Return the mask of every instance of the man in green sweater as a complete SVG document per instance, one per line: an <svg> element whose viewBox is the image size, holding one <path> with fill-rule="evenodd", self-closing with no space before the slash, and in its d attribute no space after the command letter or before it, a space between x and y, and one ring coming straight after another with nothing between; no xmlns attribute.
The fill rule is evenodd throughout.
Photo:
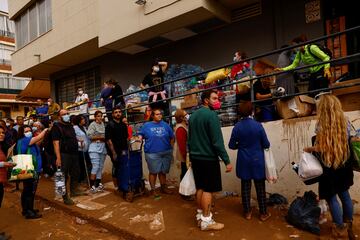
<svg viewBox="0 0 360 240"><path fill-rule="evenodd" d="M219 230L224 228L224 224L215 222L212 218L212 214L210 210L212 201L212 193L217 192L222 190L220 166L219 158L226 164L226 172L230 172L232 169L228 155L225 149L219 118L213 110L220 109L221 104L219 103L217 92L213 90L210 90L202 93L201 99L204 106L192 114L189 121L188 147L197 191L196 196L198 209L197 210L196 219L202 230Z"/></svg>
<svg viewBox="0 0 360 240"><path fill-rule="evenodd" d="M288 66L281 68L274 69L280 71L285 71L294 69L299 66L300 62L306 65L310 65L322 62L330 61L330 56L323 51L315 44L308 44L299 47L296 49L297 51L294 61ZM313 66L309 68L310 75L309 80L309 84L308 91L316 90L324 88L328 88L330 77L331 79L330 65L329 63L325 63L327 64ZM307 37L303 35L293 39L292 42L293 45L302 43L307 41ZM311 96L317 95L316 94L308 94Z"/></svg>

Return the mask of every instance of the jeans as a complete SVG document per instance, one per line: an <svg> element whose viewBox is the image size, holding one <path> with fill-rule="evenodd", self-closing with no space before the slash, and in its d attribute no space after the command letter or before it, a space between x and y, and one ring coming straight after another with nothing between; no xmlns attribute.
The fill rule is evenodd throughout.
<svg viewBox="0 0 360 240"><path fill-rule="evenodd" d="M353 218L353 206L351 198L349 193L348 190L337 194L326 200L329 206L329 207L333 220L334 223L340 226L342 226L344 222L344 219L348 220L352 220ZM342 204L342 209L337 199L338 195L340 199Z"/></svg>
<svg viewBox="0 0 360 240"><path fill-rule="evenodd" d="M102 177L102 173L104 165L106 154L100 153L91 152L89 154L91 161L92 166L91 173L92 175L96 175L96 179L101 179Z"/></svg>

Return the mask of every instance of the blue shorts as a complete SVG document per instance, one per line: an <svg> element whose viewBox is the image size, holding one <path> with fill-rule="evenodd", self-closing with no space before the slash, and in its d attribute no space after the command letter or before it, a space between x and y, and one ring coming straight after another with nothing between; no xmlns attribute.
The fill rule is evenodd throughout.
<svg viewBox="0 0 360 240"><path fill-rule="evenodd" d="M145 153L145 157L148 167L150 173L152 174L165 173L163 174L169 173L171 162L173 158L173 155L172 150L167 150L167 151L155 153Z"/></svg>

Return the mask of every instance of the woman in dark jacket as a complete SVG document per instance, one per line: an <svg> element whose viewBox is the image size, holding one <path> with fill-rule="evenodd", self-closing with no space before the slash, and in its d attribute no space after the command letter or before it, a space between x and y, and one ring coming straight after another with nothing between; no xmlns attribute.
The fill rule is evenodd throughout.
<svg viewBox="0 0 360 240"><path fill-rule="evenodd" d="M324 94L319 96L319 100L317 100L317 112L318 118L316 134L316 141L314 147L308 147L303 150L307 152L315 152L319 153L321 162L323 166L323 174L320 178L319 183L319 197L327 201L333 220L332 237L335 239L347 239L347 234L349 239L355 239L352 229L353 211L353 204L349 193L349 189L353 184L353 172L351 164L349 160L351 156L349 146L349 140L348 121L345 117L339 99L331 94ZM341 200L342 206L338 203L337 196Z"/></svg>
<svg viewBox="0 0 360 240"><path fill-rule="evenodd" d="M35 178L23 180L23 190L21 195L22 215L27 219L36 219L41 217L41 214L38 213L38 210L34 209L34 202L35 194L37 187L38 179L41 169L41 159L40 148L36 143L42 141L48 129L44 129L40 134L35 137L33 135L31 127L27 126L19 127L17 144L15 148L17 150L17 154L25 154L29 151L36 160L37 164L35 171L37 172Z"/></svg>
<svg viewBox="0 0 360 240"><path fill-rule="evenodd" d="M237 156L236 173L241 180L241 188L242 202L245 218L250 221L252 215L252 211L250 206L251 188L251 181L254 180L260 212L260 220L265 221L272 215L267 212L266 205L265 176L265 170L264 149L269 148L270 144L265 131L261 124L249 116L252 114L252 106L251 102L240 103L239 112L241 119L234 127L232 133L229 143L229 149L238 150Z"/></svg>

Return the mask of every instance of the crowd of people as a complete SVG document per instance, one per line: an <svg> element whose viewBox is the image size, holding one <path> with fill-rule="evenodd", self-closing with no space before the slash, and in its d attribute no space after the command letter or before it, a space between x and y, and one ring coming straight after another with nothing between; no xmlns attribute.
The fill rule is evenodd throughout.
<svg viewBox="0 0 360 240"><path fill-rule="evenodd" d="M22 181L23 187L21 197L22 213L26 219L40 218L42 214L34 207L34 199L38 182L42 172L47 176L52 176L58 167L64 173L66 181L70 181L70 186L63 198L64 204L74 205L73 197L104 191L102 176L106 154L110 157L113 164L113 172L114 186L118 184L119 163L122 157L127 154L132 133L123 114L124 100L114 96L122 96L122 90L114 93L117 83L110 79L101 93L101 101L105 107L108 123L104 123L104 114L100 111L95 111L94 119L90 124L86 109L89 99L82 87L78 87L78 95L75 102L80 104L81 114L73 117L50 98L46 104L39 100L37 109L30 109L25 125L24 117L18 116L15 123L12 119L0 120L0 205L4 194L4 184L7 180L7 170L13 167L12 163L7 161L8 149L14 149L14 155L30 153L37 162L35 178ZM220 160L224 163L226 172L231 172L233 168L226 150L219 119L215 111L222 107L216 90L205 90L201 96L202 106L190 115L184 110L178 109L175 114L176 125L173 129L167 122L163 121L164 101L157 104L151 103L167 98L164 88L151 88L149 92L151 111L150 120L143 125L136 135L145 142L144 146L145 158L149 171L150 195L157 196L159 191L164 194L174 193L167 187L166 175L170 170L173 157L180 163L180 179L182 179L190 165L193 171L196 188L195 198L197 206L195 220L201 230L219 230L224 228L224 224L214 221L211 209L214 193L222 190ZM306 147L304 151L320 153L320 160L325 170L319 181L319 197L327 201L334 221L333 233L334 237L353 236L352 228L353 210L349 189L353 184L353 172L348 160L350 159L348 122L345 117L338 99L330 94L321 94L317 100L318 121L314 147ZM234 127L228 145L230 149L237 150L236 174L241 180L241 195L244 217L248 220L252 219L253 211L250 205L251 185L254 180L259 208L259 219L266 222L271 216L266 206L266 186L264 150L271 146L263 126L253 118L253 107L250 100L242 100L239 105L239 121ZM155 62L142 84L152 86L162 83L162 70L167 67L167 62ZM270 98L272 94L267 91L270 79L264 79L255 83L256 99ZM297 65L300 59L307 60L306 53L311 47L315 54L321 55L320 48L306 46L298 52L291 66L280 69L287 70ZM325 68L313 68L314 74L327 75L329 69ZM79 188L79 183L89 183L89 192ZM321 82L310 86L311 90L325 87ZM340 196L343 212L336 197ZM241 69L250 67L247 63L243 63ZM237 53L235 61L241 59L241 54ZM160 189L156 188L157 177L160 183ZM267 120L268 116L265 110L262 117ZM194 198L182 196L188 201ZM233 78L238 73L232 72Z"/></svg>

